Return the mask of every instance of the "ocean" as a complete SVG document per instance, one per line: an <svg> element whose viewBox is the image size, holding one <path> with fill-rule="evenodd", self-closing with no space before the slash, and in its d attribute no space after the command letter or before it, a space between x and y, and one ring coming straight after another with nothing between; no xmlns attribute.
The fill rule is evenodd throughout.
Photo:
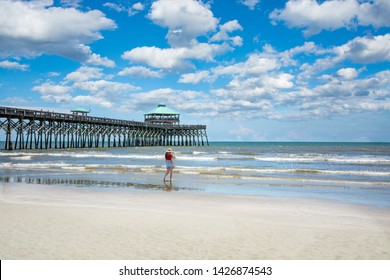
<svg viewBox="0 0 390 280"><path fill-rule="evenodd" d="M43 184L59 187L73 186L82 188L117 189L148 192L153 191L163 192L167 191L196 192L224 195L265 196L269 197L325 199L342 203L361 204L382 207L390 207L390 143L352 143L252 142L211 142L209 146L174 146L176 166L172 183L163 183L162 179L165 172L164 154L167 147L90 148L86 149L16 150L12 151L0 150L0 182L11 183Z"/></svg>

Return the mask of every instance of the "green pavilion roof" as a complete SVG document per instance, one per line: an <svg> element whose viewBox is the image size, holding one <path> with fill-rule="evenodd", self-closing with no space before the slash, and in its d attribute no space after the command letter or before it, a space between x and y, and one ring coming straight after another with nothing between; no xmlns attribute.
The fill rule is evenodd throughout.
<svg viewBox="0 0 390 280"><path fill-rule="evenodd" d="M179 113L170 108L166 107L167 106L163 104L159 104L158 107L157 107L150 111L144 114L145 115L155 115L153 114L162 115L179 115Z"/></svg>
<svg viewBox="0 0 390 280"><path fill-rule="evenodd" d="M70 111L72 112L77 112L84 113L88 113L91 111L83 108L75 108Z"/></svg>

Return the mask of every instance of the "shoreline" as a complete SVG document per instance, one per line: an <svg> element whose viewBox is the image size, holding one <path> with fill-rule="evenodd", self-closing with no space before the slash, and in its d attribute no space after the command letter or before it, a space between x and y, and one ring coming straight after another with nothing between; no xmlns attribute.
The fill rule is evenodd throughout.
<svg viewBox="0 0 390 280"><path fill-rule="evenodd" d="M180 260L197 259L201 260L214 259L279 259L286 260L297 259L301 260L312 259L328 260L347 259L390 259L390 213L388 207L379 207L333 202L319 199L267 197L186 192L162 192L107 188L86 188L70 186L9 183L0 183L1 190L0 205L0 223L5 226L0 227L0 259L151 259Z"/></svg>

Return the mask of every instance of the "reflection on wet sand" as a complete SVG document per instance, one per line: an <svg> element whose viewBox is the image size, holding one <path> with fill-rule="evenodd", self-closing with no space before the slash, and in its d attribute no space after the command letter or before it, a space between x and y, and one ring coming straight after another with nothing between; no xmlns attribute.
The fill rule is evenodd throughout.
<svg viewBox="0 0 390 280"><path fill-rule="evenodd" d="M172 191L173 189L172 181L167 181L169 182L164 182L164 186L166 191ZM176 191L179 189L175 189Z"/></svg>
<svg viewBox="0 0 390 280"><path fill-rule="evenodd" d="M167 182L163 185L159 184L128 182L101 181L97 180L77 179L73 179L33 178L18 176L13 177L11 176L0 176L0 182L9 183L20 183L33 184L56 185L76 185L76 187L127 187L136 189L151 190L169 191L194 190L196 189L177 187L173 187L172 182Z"/></svg>

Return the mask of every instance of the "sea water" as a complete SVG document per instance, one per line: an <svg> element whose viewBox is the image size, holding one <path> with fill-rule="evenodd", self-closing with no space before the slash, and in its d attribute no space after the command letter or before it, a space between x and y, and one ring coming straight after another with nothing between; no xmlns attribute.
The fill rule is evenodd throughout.
<svg viewBox="0 0 390 280"><path fill-rule="evenodd" d="M167 147L147 147L33 150L18 150L10 151L0 150L0 182L20 182L32 184L42 184L96 188L121 188L125 190L154 191L181 191L231 195L241 195L314 198L379 206L390 206L390 143L308 143L294 142L290 143L268 142L211 142L209 146L174 146L176 167L174 171L174 179L169 189L162 181L165 170L164 154Z"/></svg>

